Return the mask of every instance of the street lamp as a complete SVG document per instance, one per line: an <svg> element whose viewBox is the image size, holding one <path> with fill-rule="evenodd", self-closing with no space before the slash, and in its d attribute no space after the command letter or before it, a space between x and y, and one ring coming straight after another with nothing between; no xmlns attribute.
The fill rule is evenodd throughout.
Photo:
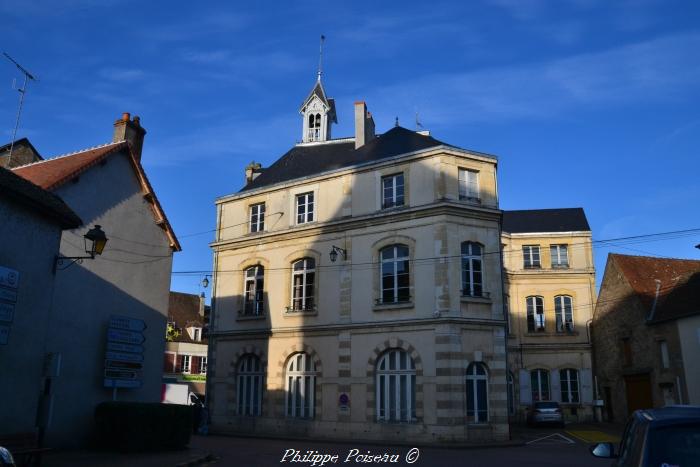
<svg viewBox="0 0 700 467"><path fill-rule="evenodd" d="M96 255L101 255L108 240L100 225L96 225L83 236L84 238L85 251L88 256L68 257L57 255L55 258L53 271L66 269L77 262L81 264L83 259L94 259ZM65 266L63 266L66 260L73 260Z"/></svg>
<svg viewBox="0 0 700 467"><path fill-rule="evenodd" d="M331 252L329 254L331 261L334 262L336 261L339 253L342 253L343 257L343 261L347 259L347 254L346 250L339 247L333 245L332 248Z"/></svg>
<svg viewBox="0 0 700 467"><path fill-rule="evenodd" d="M202 281L201 282L201 286L202 284L203 288L207 288L210 282L208 278L209 277L210 277L209 275L205 275Z"/></svg>

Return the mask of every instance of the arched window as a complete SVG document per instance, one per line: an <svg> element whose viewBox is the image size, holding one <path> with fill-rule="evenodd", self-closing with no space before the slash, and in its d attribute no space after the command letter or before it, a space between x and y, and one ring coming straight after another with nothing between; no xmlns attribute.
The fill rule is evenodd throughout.
<svg viewBox="0 0 700 467"><path fill-rule="evenodd" d="M486 368L482 363L471 363L467 369L466 381L467 413L467 417L468 423L484 423L488 421L488 378Z"/></svg>
<svg viewBox="0 0 700 467"><path fill-rule="evenodd" d="M316 368L314 362L308 354L304 353L296 353L288 361L286 369L286 414L288 417L301 418L314 418Z"/></svg>
<svg viewBox="0 0 700 467"><path fill-rule="evenodd" d="M557 332L572 332L574 329L573 314L572 297L565 295L555 296L554 302L555 304L555 310L556 326Z"/></svg>
<svg viewBox="0 0 700 467"><path fill-rule="evenodd" d="M243 315L258 316L263 315L264 311L264 269L262 265L255 265L244 270L244 308Z"/></svg>
<svg viewBox="0 0 700 467"><path fill-rule="evenodd" d="M464 242L461 244L462 278L462 296L468 296L479 297L483 296L483 279L482 256L482 245L472 242Z"/></svg>
<svg viewBox="0 0 700 467"><path fill-rule="evenodd" d="M380 272L381 296L381 303L393 303L408 302L410 298L409 263L409 248L405 245L398 244L386 247L380 250L381 269Z"/></svg>
<svg viewBox="0 0 700 467"><path fill-rule="evenodd" d="M543 298L540 296L530 296L526 298L527 314L527 324L529 332L544 331L545 329L545 319L543 302Z"/></svg>
<svg viewBox="0 0 700 467"><path fill-rule="evenodd" d="M561 369L559 373L560 377L561 399L562 403L579 403L579 378L577 369Z"/></svg>
<svg viewBox="0 0 700 467"><path fill-rule="evenodd" d="M411 356L401 349L392 349L383 354L379 360L376 368L377 388L376 398L377 420L388 422L410 422L416 420L415 409L415 398L416 376L415 366Z"/></svg>
<svg viewBox="0 0 700 467"><path fill-rule="evenodd" d="M237 399L238 415L244 415L257 416L261 415L264 372L260 360L256 355L248 354L241 357L238 364L237 383Z"/></svg>
<svg viewBox="0 0 700 467"><path fill-rule="evenodd" d="M312 258L304 258L296 261L292 265L292 304L291 311L305 311L312 310L315 306L314 294L315 280L315 260Z"/></svg>
<svg viewBox="0 0 700 467"><path fill-rule="evenodd" d="M546 401L550 400L549 383L549 371L542 369L535 369L530 372L531 380L532 400L533 402L542 401Z"/></svg>

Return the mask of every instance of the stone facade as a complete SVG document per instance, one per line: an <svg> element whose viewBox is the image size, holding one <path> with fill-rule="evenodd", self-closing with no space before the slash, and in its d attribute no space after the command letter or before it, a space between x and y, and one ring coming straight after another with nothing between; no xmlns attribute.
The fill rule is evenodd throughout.
<svg viewBox="0 0 700 467"><path fill-rule="evenodd" d="M595 277L590 230L562 232L504 232L502 236L504 263L504 284L509 313L508 358L511 386L509 406L511 419L524 422L528 407L536 400L550 400L560 402L566 421L587 421L593 418L593 392L591 346L589 327L595 302ZM533 322L528 320L528 297L540 297L543 308L543 327L533 326ZM559 297L569 297L572 315L571 325L558 324L556 313ZM539 250L539 266L525 267L523 246L537 246ZM556 259L552 258L550 245L565 245L567 253L565 265L557 265ZM540 218L548 216L547 210L537 213ZM545 370L538 376L532 376L536 370Z"/></svg>
<svg viewBox="0 0 700 467"><path fill-rule="evenodd" d="M666 311L676 311L672 292L682 291L684 285L675 283L686 273L678 265L686 268L690 265L696 269L695 278L700 270L700 261L674 260L616 255L610 254L608 258L592 325L596 374L600 391L605 403L604 415L607 420L624 422L634 409L660 407L671 404L686 404L698 400L698 387L686 383L697 381L698 363L696 355L698 334L697 316L689 316L683 319L663 319ZM684 299L683 304L692 303Z"/></svg>
<svg viewBox="0 0 700 467"><path fill-rule="evenodd" d="M505 329L500 255L500 237L495 157L441 145L433 147L245 191L217 199L217 239L212 244L215 265L210 342L208 397L213 431L345 439L439 441L508 440ZM406 252L408 294L401 300L386 300L385 286L394 276L382 276L383 252L400 245ZM469 297L462 294L461 243L476 242L483 248L483 292ZM314 260L313 284L304 290L314 299L314 307L295 308L297 278L292 265L302 258ZM382 176L403 175L404 195L402 206L382 207ZM479 173L479 199L459 199L458 170L465 167ZM298 223L296 196L313 192L315 218L312 222ZM251 210L264 202L266 223L261 231L250 232ZM485 410L478 418L468 396L467 385L485 389L476 406ZM264 285L252 299L252 277L259 275ZM467 380L467 368L485 369L484 373ZM328 253L339 246L337 261L332 261ZM303 412L295 412L299 400L303 401Z"/></svg>

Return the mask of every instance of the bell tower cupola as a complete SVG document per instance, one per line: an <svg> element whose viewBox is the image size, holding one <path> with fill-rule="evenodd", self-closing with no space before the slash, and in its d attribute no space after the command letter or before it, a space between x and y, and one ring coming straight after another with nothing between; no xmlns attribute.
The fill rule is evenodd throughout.
<svg viewBox="0 0 700 467"><path fill-rule="evenodd" d="M316 82L310 93L300 108L300 113L303 118L303 129L302 140L304 143L311 142L322 142L331 139L331 124L337 122L334 99L327 97L322 84L322 49L325 36L322 35L320 40L319 63Z"/></svg>

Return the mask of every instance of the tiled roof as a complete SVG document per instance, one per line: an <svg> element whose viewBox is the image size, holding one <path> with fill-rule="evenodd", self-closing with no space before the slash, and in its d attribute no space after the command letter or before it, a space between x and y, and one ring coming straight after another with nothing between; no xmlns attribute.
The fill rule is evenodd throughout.
<svg viewBox="0 0 700 467"><path fill-rule="evenodd" d="M117 142L89 149L48 159L12 169L16 174L26 179L47 190L52 190L77 176L98 163L112 153L128 148L127 142Z"/></svg>
<svg viewBox="0 0 700 467"><path fill-rule="evenodd" d="M586 218L583 208L562 208L558 209L547 209L525 210L503 211L502 231L509 233L533 233L556 232L589 231L591 230Z"/></svg>
<svg viewBox="0 0 700 467"><path fill-rule="evenodd" d="M150 202L156 219L156 223L163 227L170 241L171 247L176 251L182 251L179 242L156 196L141 164L133 154L129 145L126 141L121 141L91 148L76 152L52 158L15 168L13 172L23 178L47 190L54 190L98 164L112 154L126 153L137 176L142 186L145 198Z"/></svg>
<svg viewBox="0 0 700 467"><path fill-rule="evenodd" d="M446 144L429 136L419 134L413 131L400 127L394 127L390 131L378 136L356 150L354 140L339 142L330 142L318 144L300 144L295 146L240 191L242 192L308 176L319 174L324 172L369 162L378 161L400 155Z"/></svg>
<svg viewBox="0 0 700 467"><path fill-rule="evenodd" d="M700 314L700 260L695 260L656 258L652 257L611 254L610 256L627 280L633 291L642 301L644 305L651 311L656 295L657 284L656 280L660 281L659 288L659 295L651 321L656 322L671 320L690 315Z"/></svg>
<svg viewBox="0 0 700 467"><path fill-rule="evenodd" d="M208 323L209 311L209 307L205 305L204 318L199 314L200 306L200 297L197 295L171 291L169 296L168 321L173 323L181 332L180 336L173 339L174 342L184 342L202 344L207 344L207 340L204 336L201 341L195 341L190 338L186 330L187 327L198 327L204 329Z"/></svg>
<svg viewBox="0 0 700 467"><path fill-rule="evenodd" d="M48 217L65 229L74 228L82 225L82 221L65 203L61 198L47 191L4 168L0 168L0 187L2 191L3 198L12 200L30 208L36 211L42 215Z"/></svg>

